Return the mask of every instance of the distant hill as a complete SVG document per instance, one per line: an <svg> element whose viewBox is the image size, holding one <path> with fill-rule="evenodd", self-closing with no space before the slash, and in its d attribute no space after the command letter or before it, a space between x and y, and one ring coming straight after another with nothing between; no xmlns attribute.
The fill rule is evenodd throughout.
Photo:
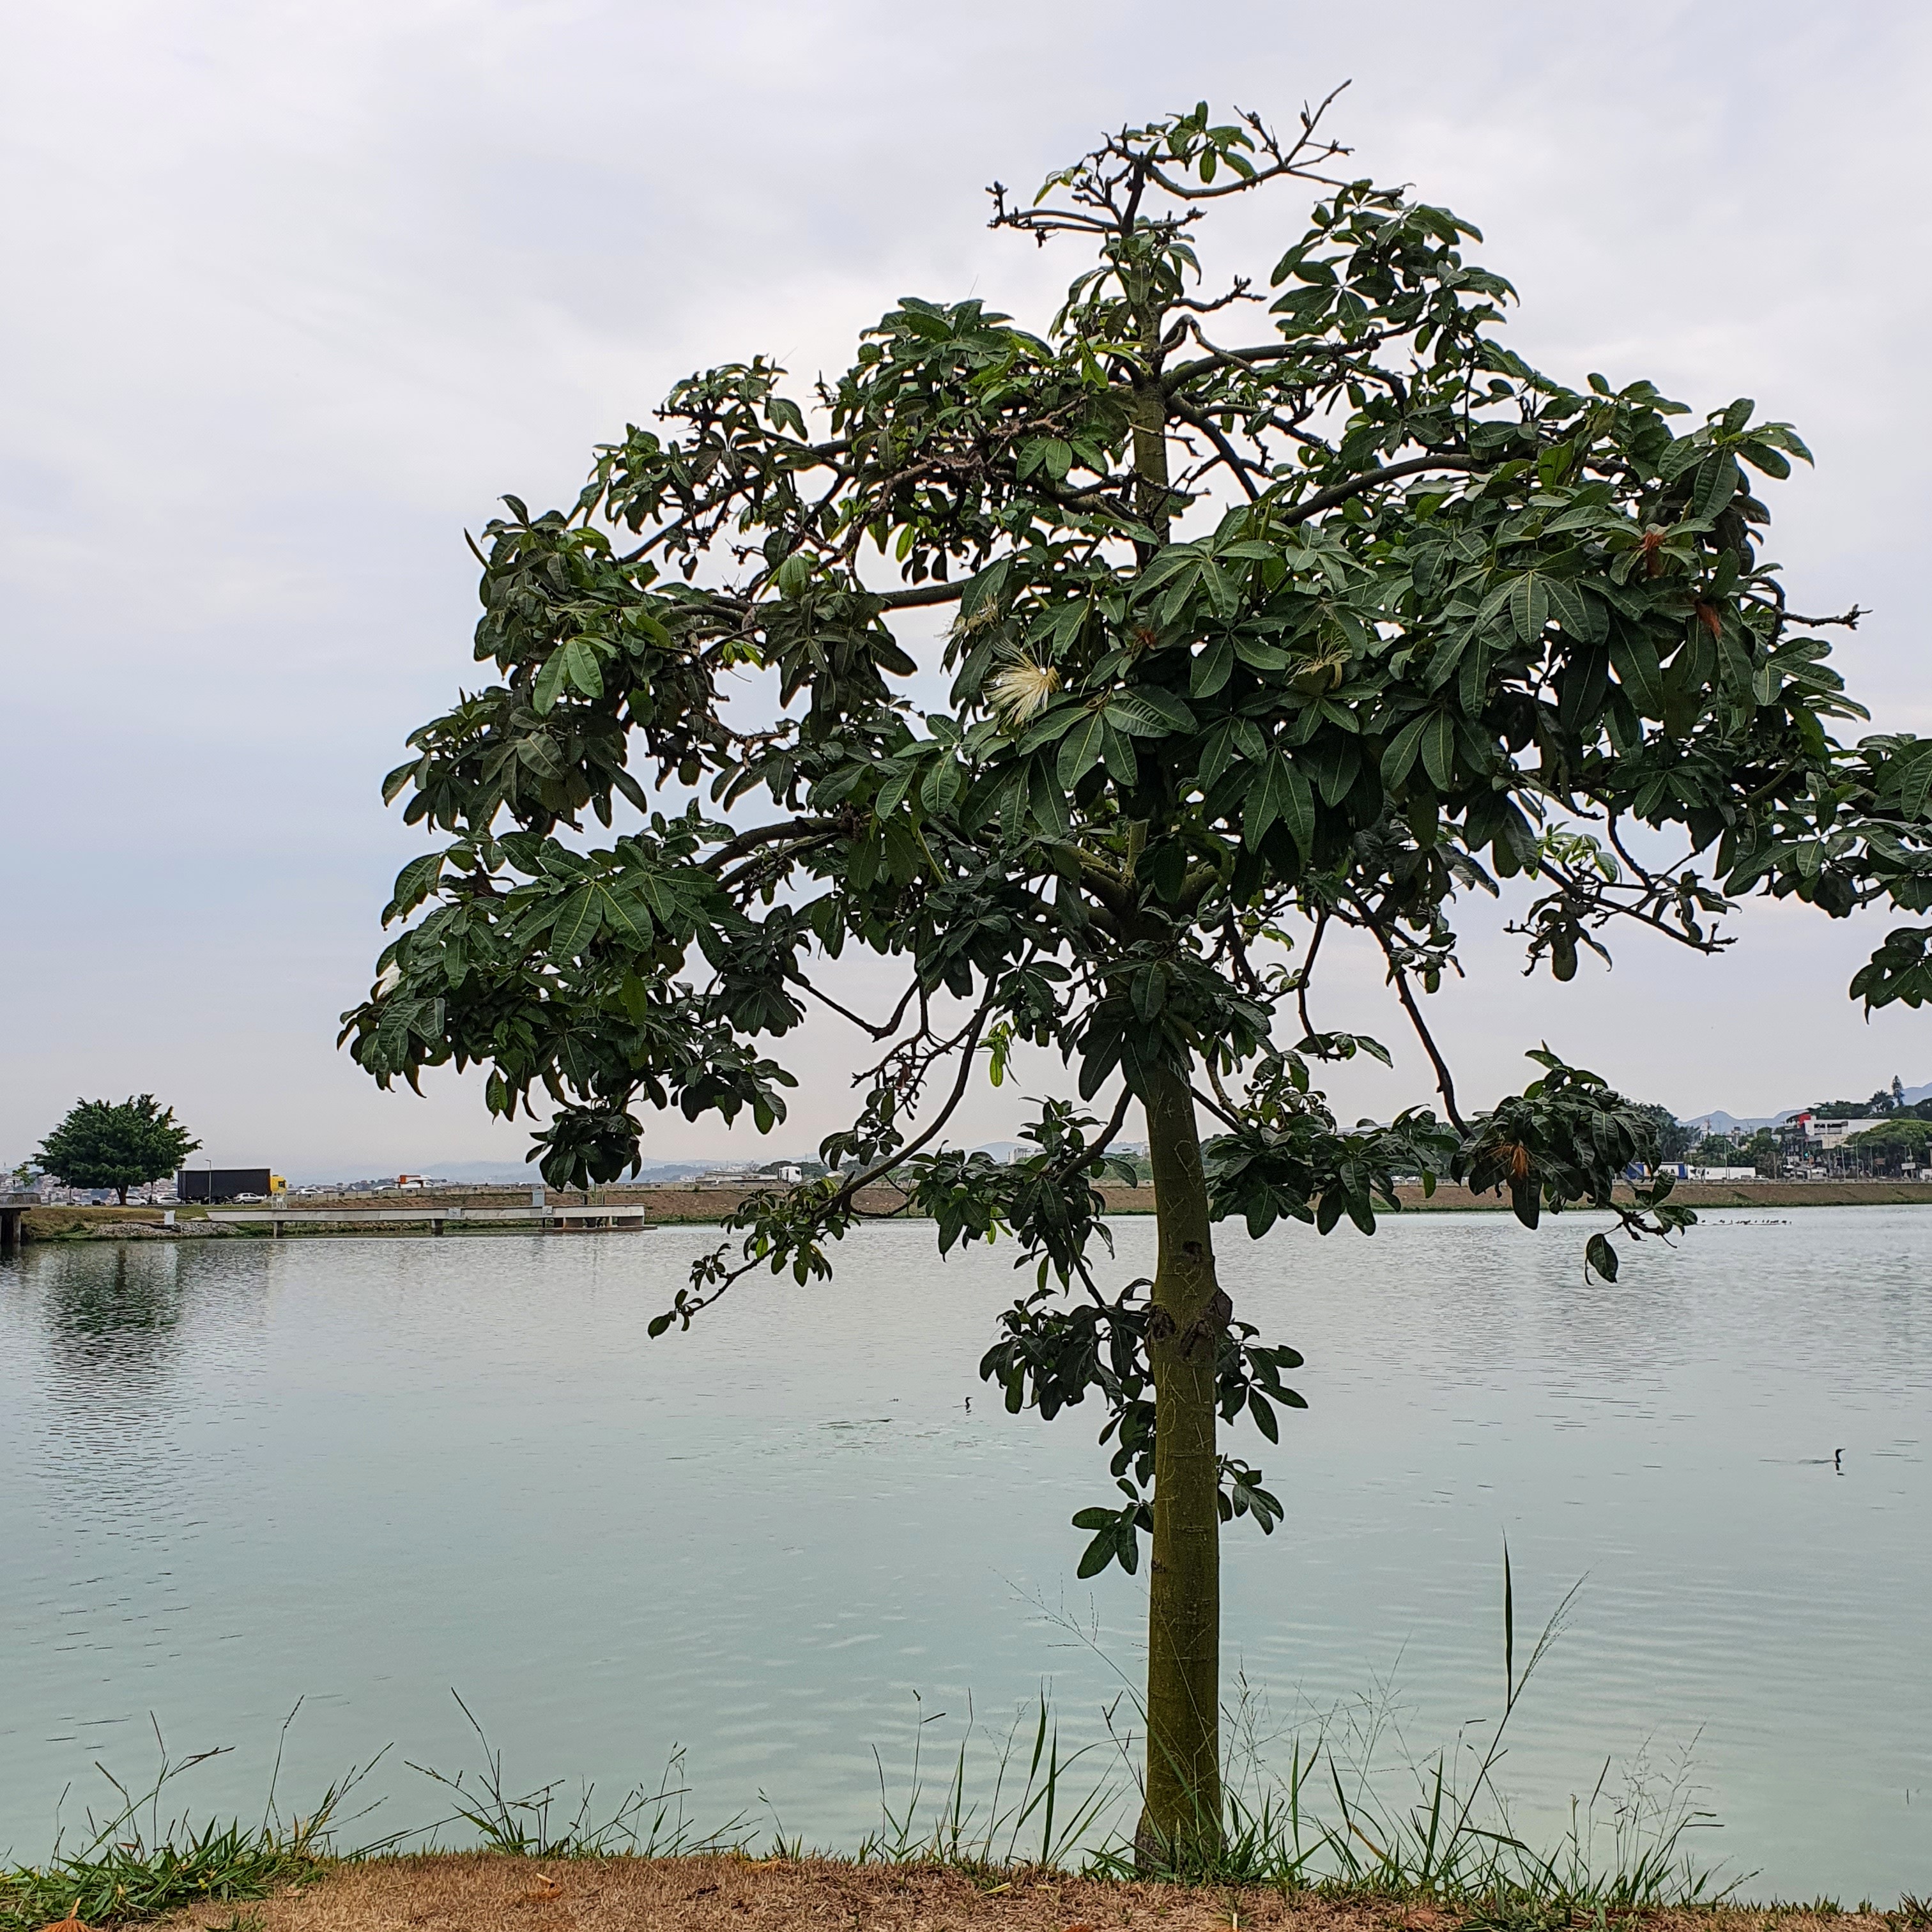
<svg viewBox="0 0 1932 1932"><path fill-rule="evenodd" d="M1747 1132L1781 1125L1805 1109L1800 1106L1769 1117L1737 1117L1720 1109L1710 1113L1680 1117L1680 1124L1709 1133L1724 1135L1740 1130ZM1932 1082L1903 1089L1902 1099L1904 1105L1911 1106L1932 1098ZM1852 1098L1849 1095L1821 1096L1805 1103L1808 1106L1827 1097Z"/></svg>

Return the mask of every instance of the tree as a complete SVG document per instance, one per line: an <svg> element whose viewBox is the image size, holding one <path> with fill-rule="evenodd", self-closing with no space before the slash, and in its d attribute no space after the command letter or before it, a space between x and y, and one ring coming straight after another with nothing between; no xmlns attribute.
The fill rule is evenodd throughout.
<svg viewBox="0 0 1932 1932"><path fill-rule="evenodd" d="M1688 1158L1701 1166L1728 1166L1738 1164L1740 1150L1737 1143L1723 1136L1710 1135L1697 1144Z"/></svg>
<svg viewBox="0 0 1932 1932"><path fill-rule="evenodd" d="M118 1104L80 1100L42 1143L39 1157L68 1186L113 1189L124 1208L128 1190L171 1174L184 1156L202 1144L175 1120L172 1108L161 1109L152 1094L142 1094Z"/></svg>
<svg viewBox="0 0 1932 1932"><path fill-rule="evenodd" d="M1808 1110L1814 1118L1822 1120L1862 1119L1881 1116L1891 1112L1889 1096L1882 1094L1865 1101L1841 1100L1817 1103Z"/></svg>
<svg viewBox="0 0 1932 1932"><path fill-rule="evenodd" d="M1635 1109L1648 1126L1653 1148L1652 1160L1662 1162L1682 1161L1689 1152L1693 1143L1692 1131L1679 1122L1670 1110L1657 1103L1642 1103Z"/></svg>
<svg viewBox="0 0 1932 1932"><path fill-rule="evenodd" d="M1916 1166L1925 1166L1928 1147L1932 1145L1932 1123L1915 1118L1906 1118L1888 1120L1883 1126L1867 1130L1847 1138L1846 1148L1867 1154L1874 1168L1892 1172L1908 1161Z"/></svg>
<svg viewBox="0 0 1932 1932"><path fill-rule="evenodd" d="M1216 124L1204 108L1111 136L1022 207L994 186L993 226L1087 254L1063 308L1037 333L975 301L900 301L807 411L761 357L679 382L650 428L602 448L574 505L533 514L515 496L485 528L476 654L498 677L416 731L384 793L442 838L400 875L384 920L404 922L342 1037L382 1084L444 1064L487 1067L486 1104L505 1117L548 1096L536 1144L554 1183L607 1181L638 1162L641 1111L779 1121L793 1076L768 1052L818 1000L875 1043L854 1121L825 1141L826 1180L753 1198L652 1329L685 1328L754 1269L821 1278L870 1179L892 1172L951 1246L1010 1230L1031 1275L981 1371L1045 1418L1096 1396L1118 1495L1078 1512L1083 1576L1151 1549L1143 1860L1183 1865L1219 1844L1219 1534L1235 1516L1271 1530L1284 1505L1220 1433L1244 1412L1272 1442L1298 1355L1239 1321L1215 1274L1214 1224L1237 1216L1257 1238L1282 1216L1371 1232L1403 1174L1507 1190L1521 1220L1582 1201L1604 1208L1626 1164L1658 1153L1647 1118L1600 1079L1540 1051L1540 1077L1486 1113L1465 1115L1422 1004L1456 965L1455 903L1508 890L1531 961L1566 981L1618 917L1708 953L1732 900L1761 890L1844 915L1863 903L1932 904L1932 742L1894 734L1840 746L1827 727L1862 716L1827 664L1829 619L1797 616L1757 547L1768 513L1745 472L1780 478L1804 445L1742 399L1696 422L1650 384L1544 376L1498 339L1510 284L1465 256L1478 232L1450 212L1352 176L1312 113L1285 140L1252 115ZM1443 1106L1344 1129L1316 1084L1322 1064L1385 1048L1322 1026L1313 1000L1336 927L1367 936L1432 1069ZM1013 1165L946 1148L941 1138L982 1058L998 1079L1022 1040L1060 1054L1076 1094L1042 1100ZM1196 244L1219 203L1298 183L1316 196L1311 223L1266 274L1208 290ZM1106 1288L1100 1179L1134 1108L1144 1114L1160 1226L1154 1280ZM894 627L918 608L950 609L948 707L925 712L901 693L920 662ZM1932 928L1894 932L1856 988L1871 1006L1932 991ZM848 946L902 963L903 996L876 1022L826 990ZM1633 1236L1685 1222L1661 1180L1616 1210ZM777 711L754 718L731 694L764 670ZM1616 1251L1597 1233L1586 1267L1613 1279Z"/></svg>
<svg viewBox="0 0 1932 1932"><path fill-rule="evenodd" d="M1753 1133L1744 1144L1742 1151L1744 1160L1754 1166L1761 1178L1775 1178L1782 1170L1783 1142L1780 1136L1774 1130L1762 1127Z"/></svg>

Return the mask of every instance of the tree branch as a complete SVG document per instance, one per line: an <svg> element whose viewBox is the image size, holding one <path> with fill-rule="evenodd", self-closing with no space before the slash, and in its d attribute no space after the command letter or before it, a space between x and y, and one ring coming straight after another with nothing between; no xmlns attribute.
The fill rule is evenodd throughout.
<svg viewBox="0 0 1932 1932"><path fill-rule="evenodd" d="M1489 466L1471 458L1432 455L1410 459L1363 474L1309 498L1272 520L1292 527L1378 484L1434 470L1480 472Z"/></svg>
<svg viewBox="0 0 1932 1932"><path fill-rule="evenodd" d="M1226 1110L1219 1104L1190 1084L1188 1090L1191 1098L1232 1129L1238 1132L1242 1124L1237 1116Z"/></svg>
<svg viewBox="0 0 1932 1932"><path fill-rule="evenodd" d="M912 586L889 592L873 592L884 608L896 609L937 604L958 600L962 596L970 580L970 578L958 583L940 582Z"/></svg>
<svg viewBox="0 0 1932 1932"><path fill-rule="evenodd" d="M728 864L769 844L786 839L802 839L839 831L841 828L837 820L818 818L796 818L746 831L726 842L700 862L699 868L717 875Z"/></svg>
<svg viewBox="0 0 1932 1932"><path fill-rule="evenodd" d="M802 975L795 981L806 992L866 1032L875 1041L890 1037L897 1031L908 1005L920 988L917 980L908 986L890 1019L882 1025L875 1025L824 994Z"/></svg>
<svg viewBox="0 0 1932 1932"><path fill-rule="evenodd" d="M1259 494L1248 473L1251 470L1265 477L1266 470L1240 457L1222 433L1206 418L1187 408L1176 398L1170 397L1169 406L1174 414L1204 434L1214 446L1224 465L1230 470L1251 501L1258 501Z"/></svg>
<svg viewBox="0 0 1932 1932"><path fill-rule="evenodd" d="M1357 901L1358 908L1383 950L1388 962L1390 980L1436 1072L1438 1086L1448 1116L1459 1132L1466 1136L1469 1131L1457 1108L1452 1077L1415 1001L1406 971L1398 962L1394 945L1379 921Z"/></svg>
<svg viewBox="0 0 1932 1932"><path fill-rule="evenodd" d="M1325 904L1320 908L1304 963L1300 970L1296 986L1298 1010L1306 1037L1312 1038L1316 1034L1307 1005L1307 991L1315 964L1331 914Z"/></svg>

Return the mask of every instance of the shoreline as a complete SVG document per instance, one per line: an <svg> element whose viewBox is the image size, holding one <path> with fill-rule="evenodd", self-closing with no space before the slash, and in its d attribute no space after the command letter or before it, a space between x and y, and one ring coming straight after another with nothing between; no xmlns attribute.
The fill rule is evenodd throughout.
<svg viewBox="0 0 1932 1932"><path fill-rule="evenodd" d="M174 1228L164 1228L161 1208L52 1207L27 1210L20 1228L23 1242L40 1244L97 1241L276 1238L267 1223L210 1222L199 1208L181 1208ZM1760 1210L1827 1207L1932 1205L1932 1183L1892 1180L1798 1181L1765 1180L1752 1183L1680 1182L1671 1198L1692 1208ZM645 1186L591 1190L551 1190L551 1205L610 1206L614 1216L644 1216L648 1227L716 1225L754 1190L743 1188ZM479 1189L418 1196L304 1197L304 1206L422 1208L421 1222L289 1225L280 1239L423 1238L436 1208L528 1204L526 1190ZM1508 1200L1444 1182L1429 1198L1414 1184L1398 1188L1402 1213L1508 1214ZM1101 1188L1109 1216L1147 1216L1155 1211L1152 1187L1108 1186ZM445 1234L470 1238L534 1233L529 1225L448 1222ZM865 1190L857 1198L863 1211L876 1216L893 1215L903 1202L895 1190ZM612 1231L578 1225L568 1234ZM1621 1186L1617 1198L1628 1205L1634 1197ZM926 1220L925 1216L900 1213L895 1218Z"/></svg>
<svg viewBox="0 0 1932 1932"><path fill-rule="evenodd" d="M1469 1922L1491 1932L1501 1923L1541 1932L1572 1922L1565 1901L1395 1895L1336 1885L1185 1884L1075 1875L1052 1867L847 1860L812 1856L760 1858L736 1852L536 1857L472 1850L390 1856L326 1864L311 1882L256 1901L230 1919L271 1932L392 1932L398 1926L430 1924L448 1932L493 1932L508 1925L543 1932L824 1932L825 1928L864 1928L864 1932L1100 1932L1103 1927L1166 1932L1444 1932ZM1887 1912L1863 1904L1854 1912L1820 1899L1804 1904L1699 1904L1612 1911L1608 1923L1679 1932L1915 1932L1928 1922L1916 1900ZM210 1903L160 1922L181 1932L220 1923ZM1605 1922L1586 1910L1578 1922Z"/></svg>

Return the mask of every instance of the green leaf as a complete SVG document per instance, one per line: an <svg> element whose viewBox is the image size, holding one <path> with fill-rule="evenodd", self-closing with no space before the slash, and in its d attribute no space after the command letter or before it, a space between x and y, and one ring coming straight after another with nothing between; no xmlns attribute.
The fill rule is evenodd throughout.
<svg viewBox="0 0 1932 1932"><path fill-rule="evenodd" d="M1118 786L1130 790L1137 784L1138 778L1138 760L1131 738L1118 730L1108 722L1102 739L1102 756L1109 774Z"/></svg>
<svg viewBox="0 0 1932 1932"><path fill-rule="evenodd" d="M1265 674L1282 670L1294 660L1292 652L1251 638L1237 634L1233 640L1234 652L1240 662L1252 669Z"/></svg>
<svg viewBox="0 0 1932 1932"><path fill-rule="evenodd" d="M554 952L566 958L580 958L596 937L602 921L602 894L596 886L586 884L571 893L565 900L550 932L550 946Z"/></svg>
<svg viewBox="0 0 1932 1932"><path fill-rule="evenodd" d="M1601 636L1600 606L1594 616L1591 602L1575 585L1553 577L1544 581L1554 615L1568 635L1580 641L1590 641Z"/></svg>
<svg viewBox="0 0 1932 1932"><path fill-rule="evenodd" d="M1420 740L1422 761L1431 782L1439 793L1450 790L1454 774L1455 730L1453 722L1446 712L1438 711L1429 716Z"/></svg>
<svg viewBox="0 0 1932 1932"><path fill-rule="evenodd" d="M1057 758L1056 770L1060 785L1070 793L1090 768L1101 759L1108 727L1099 715L1090 714L1062 740Z"/></svg>
<svg viewBox="0 0 1932 1932"><path fill-rule="evenodd" d="M1607 1281L1613 1282L1617 1280L1618 1264L1617 1257L1610 1240L1603 1232L1592 1234L1586 1245L1586 1256L1587 1268L1594 1270Z"/></svg>
<svg viewBox="0 0 1932 1932"><path fill-rule="evenodd" d="M1312 776L1320 799L1331 807L1339 805L1354 785L1360 768L1360 748L1354 739L1327 733L1297 754L1297 763Z"/></svg>
<svg viewBox="0 0 1932 1932"><path fill-rule="evenodd" d="M1929 794L1932 794L1932 745L1922 750L1909 767L1900 784L1899 795L1900 813L1908 820L1917 819L1924 811Z"/></svg>
<svg viewBox="0 0 1932 1932"><path fill-rule="evenodd" d="M1532 645L1539 640L1550 617L1550 599L1546 582L1540 572L1531 571L1518 578L1510 594L1509 607L1512 623L1520 639Z"/></svg>
<svg viewBox="0 0 1932 1932"><path fill-rule="evenodd" d="M652 935L648 919L640 924L625 897L612 892L607 885L596 886L602 928L641 946L650 944Z"/></svg>
<svg viewBox="0 0 1932 1932"><path fill-rule="evenodd" d="M1306 857L1312 850L1316 824L1314 803L1307 780L1295 763L1283 761L1286 774L1287 794L1281 815L1298 848Z"/></svg>
<svg viewBox="0 0 1932 1932"><path fill-rule="evenodd" d="M1116 1532L1112 1522L1093 1538L1080 1558L1076 1570L1077 1578L1084 1580L1098 1574L1113 1560L1116 1552Z"/></svg>
<svg viewBox="0 0 1932 1932"><path fill-rule="evenodd" d="M546 715L553 708L562 685L567 668L566 650L562 646L554 650L537 674L532 692L532 708L538 716Z"/></svg>
<svg viewBox="0 0 1932 1932"><path fill-rule="evenodd" d="M596 650L587 639L580 636L572 638L563 647L562 653L570 680L584 696L599 698L604 694L601 664Z"/></svg>
<svg viewBox="0 0 1932 1932"><path fill-rule="evenodd" d="M1478 640L1464 656L1457 683L1458 702L1466 717L1475 718L1483 712L1487 696L1491 656L1487 645Z"/></svg>
<svg viewBox="0 0 1932 1932"><path fill-rule="evenodd" d="M1474 634L1466 628L1454 634L1436 650L1423 681L1424 689L1432 694L1438 690L1453 677Z"/></svg>
<svg viewBox="0 0 1932 1932"><path fill-rule="evenodd" d="M439 850L412 861L399 872L395 880L392 897L381 916L384 926L416 909L437 888L446 855Z"/></svg>
<svg viewBox="0 0 1932 1932"><path fill-rule="evenodd" d="M1198 698L1210 697L1219 692L1227 682L1233 666L1235 646L1229 636L1224 633L1213 639L1192 663L1190 679L1190 694Z"/></svg>
<svg viewBox="0 0 1932 1932"><path fill-rule="evenodd" d="M1197 729L1194 714L1182 700L1156 687L1141 686L1112 694L1107 701L1105 716L1117 730L1141 736L1160 736Z"/></svg>
<svg viewBox="0 0 1932 1932"><path fill-rule="evenodd" d="M1401 786L1419 754L1422 736L1433 713L1424 713L1403 727L1384 750L1381 765L1381 776L1384 786L1392 790Z"/></svg>
<svg viewBox="0 0 1932 1932"><path fill-rule="evenodd" d="M1252 850L1258 850L1268 830L1278 819L1283 819L1293 808L1293 788L1299 777L1278 752L1270 752L1260 766L1247 794L1243 812L1244 843ZM1305 780L1300 780L1301 798L1307 800L1307 787ZM1312 806L1307 808L1312 820Z"/></svg>
<svg viewBox="0 0 1932 1932"><path fill-rule="evenodd" d="M1070 835L1071 829L1066 795L1058 782L1050 760L1043 754L1036 755L1029 766L1028 800L1030 818L1048 837L1064 841Z"/></svg>
<svg viewBox="0 0 1932 1932"><path fill-rule="evenodd" d="M943 753L926 773L920 784L920 800L927 813L936 814L950 814L965 784L965 771L956 758Z"/></svg>
<svg viewBox="0 0 1932 1932"><path fill-rule="evenodd" d="M1720 452L1709 457L1699 469L1690 511L1694 518L1708 522L1713 521L1735 496L1742 480L1736 461L1728 452Z"/></svg>
<svg viewBox="0 0 1932 1932"><path fill-rule="evenodd" d="M1665 701L1661 669L1654 644L1646 633L1621 626L1610 646L1610 656L1620 683L1642 715L1660 720L1664 715Z"/></svg>
<svg viewBox="0 0 1932 1932"><path fill-rule="evenodd" d="M1538 1226L1540 1202L1540 1184L1534 1176L1510 1181L1509 1186L1513 1210L1520 1222L1533 1230Z"/></svg>
<svg viewBox="0 0 1932 1932"><path fill-rule="evenodd" d="M1078 706L1061 701L1058 703L1026 732L1016 746L1017 755L1024 758L1042 746L1058 741L1083 716Z"/></svg>

